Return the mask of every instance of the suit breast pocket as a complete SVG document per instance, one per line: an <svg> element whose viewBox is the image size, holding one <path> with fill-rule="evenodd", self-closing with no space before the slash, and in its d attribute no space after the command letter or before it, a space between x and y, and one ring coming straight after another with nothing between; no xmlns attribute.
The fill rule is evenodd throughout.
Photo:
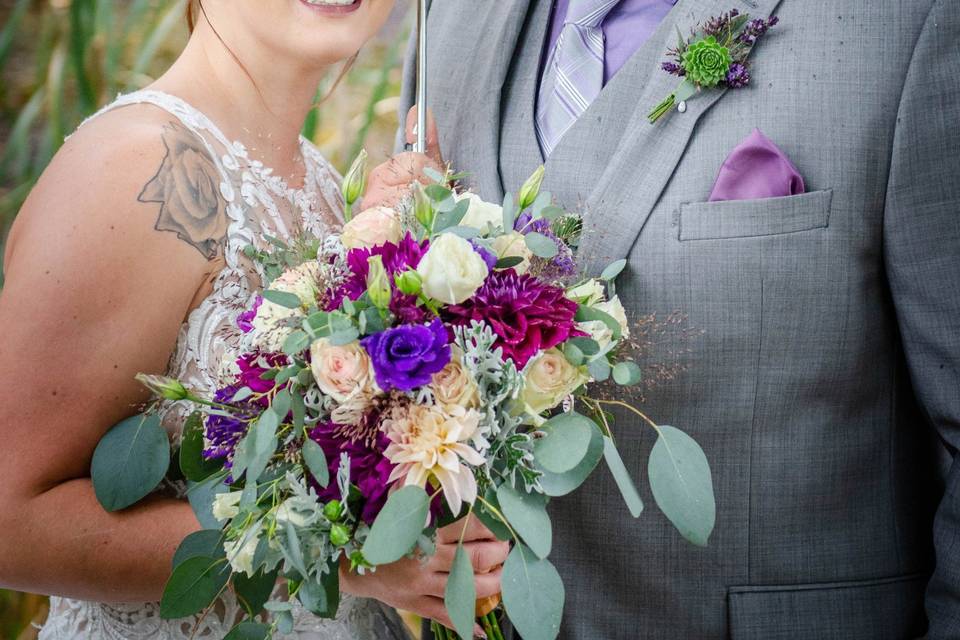
<svg viewBox="0 0 960 640"><path fill-rule="evenodd" d="M680 242L745 238L782 235L826 228L829 224L833 190L820 190L793 196L748 200L705 202L681 204L680 211L679 238Z"/></svg>

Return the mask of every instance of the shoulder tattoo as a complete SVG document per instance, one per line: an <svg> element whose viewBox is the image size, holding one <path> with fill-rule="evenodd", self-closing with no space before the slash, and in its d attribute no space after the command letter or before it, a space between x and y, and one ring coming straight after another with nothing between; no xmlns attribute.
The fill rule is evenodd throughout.
<svg viewBox="0 0 960 640"><path fill-rule="evenodd" d="M197 136L178 122L172 122L163 128L162 139L166 149L166 154L157 173L146 183L137 200L144 203L161 203L161 208L155 227L159 231L174 231L180 239L196 248L209 260L216 257L225 239L228 225L225 201L220 191L221 175L209 152Z"/></svg>

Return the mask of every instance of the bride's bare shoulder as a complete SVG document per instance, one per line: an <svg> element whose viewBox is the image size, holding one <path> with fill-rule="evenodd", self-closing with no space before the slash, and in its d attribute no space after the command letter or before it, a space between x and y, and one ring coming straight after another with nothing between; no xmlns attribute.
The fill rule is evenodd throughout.
<svg viewBox="0 0 960 640"><path fill-rule="evenodd" d="M227 222L218 169L202 140L171 115L150 105L132 105L107 112L89 121L65 142L37 183L23 207L11 232L8 253L14 251L20 238L62 236L65 230L74 229L77 237L112 237L132 246L142 245L210 260L218 256L226 234Z"/></svg>

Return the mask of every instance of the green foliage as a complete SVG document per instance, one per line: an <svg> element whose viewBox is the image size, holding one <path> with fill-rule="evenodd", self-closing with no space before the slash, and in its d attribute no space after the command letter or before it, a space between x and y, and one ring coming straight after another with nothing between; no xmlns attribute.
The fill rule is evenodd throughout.
<svg viewBox="0 0 960 640"><path fill-rule="evenodd" d="M329 469L325 455L322 447L312 440L306 439L304 443L302 451L303 457L307 467L311 474L321 487L327 487L329 483Z"/></svg>
<svg viewBox="0 0 960 640"><path fill-rule="evenodd" d="M373 565L387 564L399 560L414 548L426 523L429 507L429 497L421 487L410 485L391 494L383 508L376 518L362 549L363 557Z"/></svg>
<svg viewBox="0 0 960 640"><path fill-rule="evenodd" d="M235 626L225 637L224 640L264 640L271 637L270 627L266 624L249 621L244 621Z"/></svg>
<svg viewBox="0 0 960 640"><path fill-rule="evenodd" d="M540 484L546 495L556 497L566 495L580 486L593 471L603 455L604 449L604 442L603 437L596 425L592 425L590 440L586 453L580 463L571 470L560 474L553 473L544 470L539 479Z"/></svg>
<svg viewBox="0 0 960 640"><path fill-rule="evenodd" d="M476 598L476 593L473 568L469 558L462 544L457 547L445 590L444 601L449 616L461 638L473 638L474 617Z"/></svg>
<svg viewBox="0 0 960 640"><path fill-rule="evenodd" d="M204 556L196 556L187 559L176 567L166 585L160 604L160 616L165 619L175 619L191 616L200 612L212 603L226 586L230 573L230 568L225 558L216 558Z"/></svg>
<svg viewBox="0 0 960 640"><path fill-rule="evenodd" d="M550 519L546 511L547 498L543 495L538 493L522 493L505 484L498 487L497 496L502 512L514 530L541 559L549 555L552 545L552 527Z"/></svg>
<svg viewBox="0 0 960 640"><path fill-rule="evenodd" d="M187 479L196 482L200 482L211 476L222 468L222 464L218 461L207 460L203 458L202 452L204 447L202 414L194 411L187 419L184 426L179 453L179 462L181 471Z"/></svg>
<svg viewBox="0 0 960 640"><path fill-rule="evenodd" d="M204 557L217 558L224 555L221 530L204 529L190 534L179 545L175 553L172 564L174 568L193 557Z"/></svg>
<svg viewBox="0 0 960 640"><path fill-rule="evenodd" d="M603 437L604 445L604 458L610 471L614 478L632 516L639 517L643 510L643 503L632 478L624 463L616 446L612 439L607 436Z"/></svg>
<svg viewBox="0 0 960 640"><path fill-rule="evenodd" d="M559 632L565 595L564 585L558 573L549 561L537 558L531 550L521 543L514 547L503 566L502 581L502 592L505 609L514 627L525 640L553 640L558 636Z"/></svg>
<svg viewBox="0 0 960 640"><path fill-rule="evenodd" d="M564 473L573 469L582 461L587 454L594 427L592 420L574 412L557 414L540 428L546 434L534 442L534 453L538 464L548 471L555 473Z"/></svg>
<svg viewBox="0 0 960 640"><path fill-rule="evenodd" d="M716 506L709 463L700 446L691 437L675 427L659 426L660 435L650 454L648 472L652 492L659 507L685 539L698 546L705 546L715 524Z"/></svg>
<svg viewBox="0 0 960 640"><path fill-rule="evenodd" d="M91 477L97 499L107 511L117 511L133 505L156 488L164 477L170 462L170 446L168 438L156 415L138 415L126 419L111 429L96 446L91 465Z"/></svg>

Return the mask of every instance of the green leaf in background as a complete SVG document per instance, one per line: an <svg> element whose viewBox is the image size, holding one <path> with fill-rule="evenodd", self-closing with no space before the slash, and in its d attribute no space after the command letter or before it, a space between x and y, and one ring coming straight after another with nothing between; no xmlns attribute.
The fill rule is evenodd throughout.
<svg viewBox="0 0 960 640"><path fill-rule="evenodd" d="M303 305L300 299L296 294L267 289L262 292L262 297L271 302L286 308L293 309L298 309Z"/></svg>
<svg viewBox="0 0 960 640"><path fill-rule="evenodd" d="M705 454L693 438L673 426L659 426L660 435L650 454L648 472L652 492L659 507L684 538L697 546L705 546L715 525L716 507L710 468Z"/></svg>
<svg viewBox="0 0 960 640"><path fill-rule="evenodd" d="M223 468L222 462L217 460L205 460L202 454L204 447L204 429L202 415L198 412L194 412L187 419L184 425L179 455L179 462L182 473L188 480L199 483Z"/></svg>
<svg viewBox="0 0 960 640"><path fill-rule="evenodd" d="M506 483L497 489L497 496L503 513L514 530L541 559L549 555L552 545L552 526L546 510L547 498L540 494L527 493L518 491Z"/></svg>
<svg viewBox="0 0 960 640"><path fill-rule="evenodd" d="M225 558L215 558L199 556L187 559L176 567L166 585L160 604L160 616L164 619L176 619L195 615L213 603L226 585L230 574L230 568Z"/></svg>
<svg viewBox="0 0 960 640"><path fill-rule="evenodd" d="M167 434L162 427L158 416L151 414L134 416L124 420L107 432L96 448L91 463L91 476L97 499L106 510L112 512L129 507L152 492L162 480L170 464L170 444Z"/></svg>
<svg viewBox="0 0 960 640"><path fill-rule="evenodd" d="M557 571L549 561L537 558L531 550L522 544L518 544L511 551L503 567L502 580L502 593L505 610L512 624L525 640L554 640L559 633L565 596L563 583Z"/></svg>
<svg viewBox="0 0 960 640"><path fill-rule="evenodd" d="M462 544L458 544L454 559L448 578L444 595L444 601L447 612L458 634L463 638L472 639L475 620L476 593L473 567Z"/></svg>
<svg viewBox="0 0 960 640"><path fill-rule="evenodd" d="M574 469L561 474L557 474L541 469L542 473L540 480L541 487L548 496L557 497L569 494L580 486L593 471L603 455L604 446L603 437L598 428L594 425L591 430L590 442L586 453L583 459Z"/></svg>
<svg viewBox="0 0 960 640"><path fill-rule="evenodd" d="M552 258L557 255L558 249L555 241L545 235L538 232L528 232L524 237L527 246L533 254L541 258L548 259Z"/></svg>
<svg viewBox="0 0 960 640"><path fill-rule="evenodd" d="M614 366L612 371L614 380L618 385L625 386L635 385L641 381L642 377L642 372L639 366L635 363L631 361L624 361L618 363Z"/></svg>
<svg viewBox="0 0 960 640"><path fill-rule="evenodd" d="M534 456L537 464L546 470L555 473L563 473L574 469L583 459L587 453L594 427L593 421L583 415L573 412L558 414L547 421L540 429L546 434L534 442Z"/></svg>
<svg viewBox="0 0 960 640"><path fill-rule="evenodd" d="M220 558L225 556L222 540L222 532L217 530L206 529L189 534L181 543L176 550L173 560L173 569L188 559L195 557Z"/></svg>
<svg viewBox="0 0 960 640"><path fill-rule="evenodd" d="M426 523L429 507L429 498L424 490L417 486L409 485L391 494L383 508L378 515L362 548L363 557L373 565L387 564L401 559L414 547Z"/></svg>
<svg viewBox="0 0 960 640"><path fill-rule="evenodd" d="M330 619L335 617L339 606L340 598L339 573L337 565L333 564L325 574L317 581L316 579L304 580L298 592L299 600L307 610L321 618Z"/></svg>
<svg viewBox="0 0 960 640"><path fill-rule="evenodd" d="M279 569L265 573L262 568L251 577L241 573L232 574L231 581L239 602L250 616L254 616L260 613L276 586Z"/></svg>
<svg viewBox="0 0 960 640"><path fill-rule="evenodd" d="M609 469L614 478L632 516L639 517L643 510L643 502L629 472L626 467L616 446L611 438L604 436L604 458Z"/></svg>
<svg viewBox="0 0 960 640"><path fill-rule="evenodd" d="M187 497L197 519L204 528L219 531L222 525L213 515L212 509L213 501L216 495L230 490L223 482L226 474L222 472L209 477L201 483L188 483Z"/></svg>
<svg viewBox="0 0 960 640"><path fill-rule="evenodd" d="M502 522L500 518L489 511L485 504L478 501L473 512L481 521L499 540L506 541L512 541L513 537L506 525ZM489 486L484 496L485 503L489 503L495 509L502 512L494 488Z"/></svg>
<svg viewBox="0 0 960 640"><path fill-rule="evenodd" d="M306 438L302 449L302 453L307 467L311 474L321 487L326 488L329 483L329 467L323 450L321 446L312 440Z"/></svg>
<svg viewBox="0 0 960 640"><path fill-rule="evenodd" d="M612 263L605 268L601 274L601 279L608 281L615 280L625 268L627 263L626 259L621 259Z"/></svg>
<svg viewBox="0 0 960 640"><path fill-rule="evenodd" d="M244 621L233 627L230 631L224 638L224 640L264 640L269 639L271 635L271 631L268 625L251 621Z"/></svg>

